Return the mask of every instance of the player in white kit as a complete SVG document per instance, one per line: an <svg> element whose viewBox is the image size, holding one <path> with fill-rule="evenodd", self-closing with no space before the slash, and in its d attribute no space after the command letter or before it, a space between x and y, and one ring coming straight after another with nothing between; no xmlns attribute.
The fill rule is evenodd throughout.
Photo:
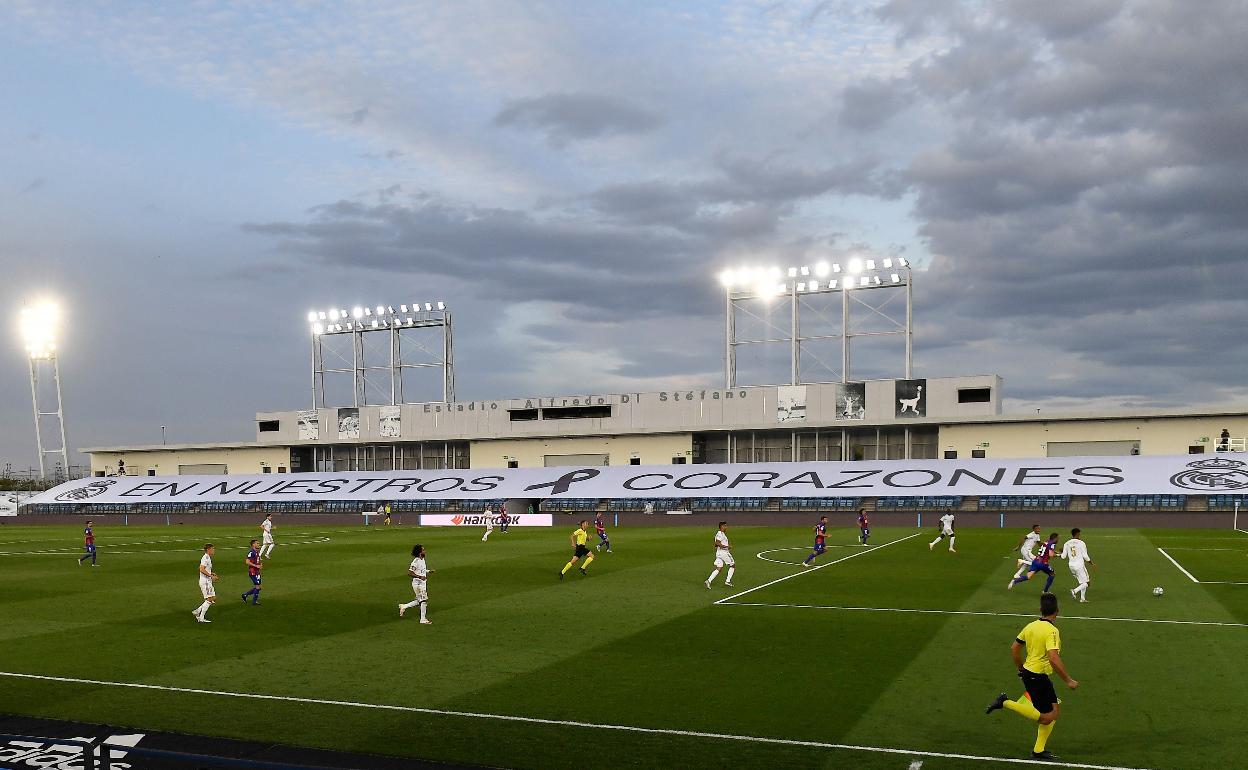
<svg viewBox="0 0 1248 770"><path fill-rule="evenodd" d="M485 519L485 531L482 538L482 542L486 542L494 529L494 515L491 507L487 505L484 511L483 515Z"/></svg>
<svg viewBox="0 0 1248 770"><path fill-rule="evenodd" d="M727 569L724 585L732 586L732 579L735 569L735 561L732 556L730 543L726 532L727 522L720 521L718 526L718 530L714 537L715 553L713 571L704 583L707 589L711 589L711 584L716 578L725 565Z"/></svg>
<svg viewBox="0 0 1248 770"><path fill-rule="evenodd" d="M273 525L272 520L272 514L267 514L261 525L262 533L262 543L259 556L262 559L268 558L271 554L275 544L272 534Z"/></svg>
<svg viewBox="0 0 1248 770"><path fill-rule="evenodd" d="M1021 559L1017 560L1018 569L1013 577L1016 579L1022 576L1028 569L1035 557L1035 550L1043 538L1041 534L1041 528L1039 524L1034 524L1032 528L1019 543L1018 548Z"/></svg>
<svg viewBox="0 0 1248 770"><path fill-rule="evenodd" d="M954 545L956 537L954 530L954 521L955 517L953 513L948 513L940 518L941 531L937 538L929 544L929 550L933 549L935 545L945 538L949 537L949 552L956 553Z"/></svg>
<svg viewBox="0 0 1248 770"><path fill-rule="evenodd" d="M1090 580L1086 564L1095 564L1088 553L1087 546L1080 538L1081 530L1075 527L1071 532L1071 537L1064 545L1059 557L1067 559L1069 568L1077 582L1077 586L1071 590L1072 597L1079 596L1079 602L1087 603L1086 593Z"/></svg>
<svg viewBox="0 0 1248 770"><path fill-rule="evenodd" d="M204 553L201 557L199 565L199 585L204 601L192 614L199 623L210 623L205 614L211 605L215 604L216 598L214 583L219 577L213 571L212 557L215 551L214 545L210 543L204 546Z"/></svg>
<svg viewBox="0 0 1248 770"><path fill-rule="evenodd" d="M433 624L427 618L427 604L428 600L427 587L428 576L433 570L428 569L425 559L426 554L423 546L416 544L412 550L413 559L409 567L408 572L412 579L412 586L415 596L414 600L405 604L399 604L399 616L403 617L408 609L419 606L421 624Z"/></svg>

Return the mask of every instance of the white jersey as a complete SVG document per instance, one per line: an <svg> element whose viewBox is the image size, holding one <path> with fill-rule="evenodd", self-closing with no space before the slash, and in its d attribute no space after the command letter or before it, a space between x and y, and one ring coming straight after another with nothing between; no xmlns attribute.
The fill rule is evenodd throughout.
<svg viewBox="0 0 1248 770"><path fill-rule="evenodd" d="M487 508L483 513L485 520L485 527L487 531L492 530L494 525L493 523L494 515L491 509Z"/></svg>
<svg viewBox="0 0 1248 770"><path fill-rule="evenodd" d="M940 521L942 529L942 533L946 535L953 535L953 527L955 516L952 514L946 514L940 518Z"/></svg>
<svg viewBox="0 0 1248 770"><path fill-rule="evenodd" d="M211 557L206 553L201 556L200 565L201 570L198 575L201 593L205 599L215 596L215 589L212 581L209 576L204 574L205 571L210 574L214 571Z"/></svg>
<svg viewBox="0 0 1248 770"><path fill-rule="evenodd" d="M735 562L731 553L729 539L725 532L719 530L715 536L714 540L716 548L715 560L729 566L733 566Z"/></svg>
<svg viewBox="0 0 1248 770"><path fill-rule="evenodd" d="M1091 561L1086 545L1081 539L1075 538L1071 538L1065 542L1060 556L1067 559L1071 570L1082 569L1085 561Z"/></svg>
<svg viewBox="0 0 1248 770"><path fill-rule="evenodd" d="M272 521L266 518L261 524L262 532L263 542L268 543L273 542L272 531Z"/></svg>
<svg viewBox="0 0 1248 770"><path fill-rule="evenodd" d="M418 597L423 598L427 597L427 579L428 569L425 559L421 557L415 557L411 563L409 569L414 576L412 580L412 586L414 591Z"/></svg>
<svg viewBox="0 0 1248 770"><path fill-rule="evenodd" d="M1035 551L1041 540L1041 535L1033 531L1028 532L1020 549L1020 553L1024 559L1029 560L1034 558Z"/></svg>

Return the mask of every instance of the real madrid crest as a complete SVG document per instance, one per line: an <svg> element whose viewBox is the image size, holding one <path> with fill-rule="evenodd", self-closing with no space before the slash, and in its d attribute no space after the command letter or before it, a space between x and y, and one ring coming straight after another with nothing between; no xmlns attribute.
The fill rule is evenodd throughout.
<svg viewBox="0 0 1248 770"><path fill-rule="evenodd" d="M1248 489L1248 472L1245 468L1248 464L1242 461L1217 457L1188 463L1188 469L1173 475L1169 481L1176 486L1206 492Z"/></svg>

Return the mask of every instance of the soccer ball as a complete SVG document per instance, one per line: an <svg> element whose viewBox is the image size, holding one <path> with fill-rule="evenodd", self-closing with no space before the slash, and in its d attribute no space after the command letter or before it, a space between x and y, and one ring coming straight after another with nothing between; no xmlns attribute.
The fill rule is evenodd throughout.
<svg viewBox="0 0 1248 770"><path fill-rule="evenodd" d="M1154 588L1152 592L1154 596L1161 597L1164 593L1164 589L1159 586Z"/></svg>

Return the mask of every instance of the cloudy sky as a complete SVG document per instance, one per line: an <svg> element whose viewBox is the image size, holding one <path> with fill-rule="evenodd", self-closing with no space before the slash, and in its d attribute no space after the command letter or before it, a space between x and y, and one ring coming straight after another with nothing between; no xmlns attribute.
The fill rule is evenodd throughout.
<svg viewBox="0 0 1248 770"><path fill-rule="evenodd" d="M455 311L458 392L464 398L655 390L722 382L722 268L751 264L799 264L856 254L902 254L916 263L916 375L1003 374L1010 409L1129 408L1245 401L1248 216L1248 6L1240 0L1000 0L630 2L279 3L0 0L0 299L11 324L23 299L48 293L63 299L69 320L61 355L72 446L159 441L163 424L171 441L251 439L253 412L309 405L308 308L443 298ZM28 386L20 347L8 342L0 364L0 462L34 463ZM896 349L856 353L855 377L901 375ZM746 361L751 377L779 381L787 372L782 349ZM813 380L840 375L804 361Z"/></svg>

